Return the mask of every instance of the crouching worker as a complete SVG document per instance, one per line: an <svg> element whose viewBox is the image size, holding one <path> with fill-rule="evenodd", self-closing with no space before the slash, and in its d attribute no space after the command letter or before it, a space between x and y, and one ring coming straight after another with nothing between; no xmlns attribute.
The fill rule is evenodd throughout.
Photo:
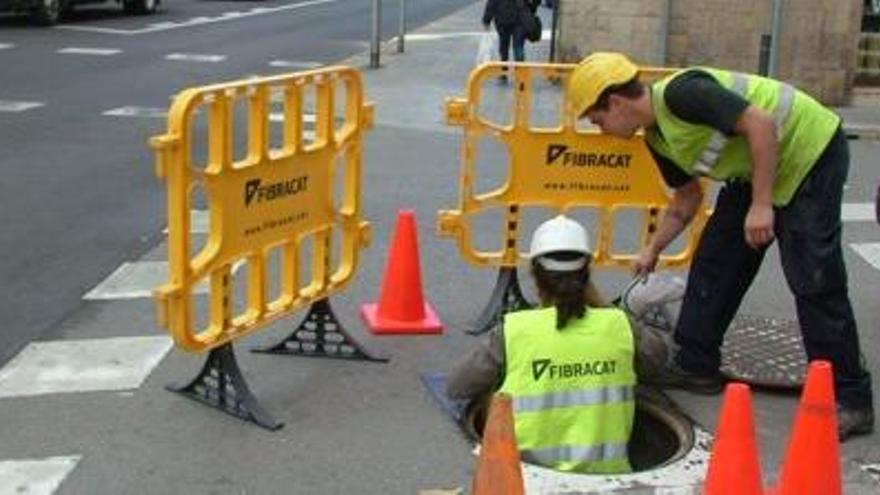
<svg viewBox="0 0 880 495"><path fill-rule="evenodd" d="M620 309L601 307L590 282L590 248L586 230L576 221L561 215L540 225L533 235L530 248L531 272L535 280L542 308L506 314L501 326L491 332L487 345L478 346L450 372L447 391L451 398L481 401L496 391L512 395L516 436L522 460L563 471L583 473L622 473L631 471L627 453L627 444L632 430L635 410L634 336L627 317Z"/></svg>

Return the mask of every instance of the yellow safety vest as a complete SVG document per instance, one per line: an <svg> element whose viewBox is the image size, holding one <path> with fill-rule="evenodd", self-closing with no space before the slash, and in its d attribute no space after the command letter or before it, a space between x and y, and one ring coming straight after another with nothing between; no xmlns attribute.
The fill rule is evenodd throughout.
<svg viewBox="0 0 880 495"><path fill-rule="evenodd" d="M770 113L775 119L780 151L773 188L773 203L777 206L784 206L788 204L799 186L826 147L840 123L840 117L807 94L786 83L763 77L735 72L700 67L696 69L707 72L723 86L737 93L750 103ZM708 126L685 122L674 115L666 105L664 95L667 85L680 71L652 85L652 104L656 119L656 125L646 130L646 138L652 149L670 160L689 175L707 176L717 180L740 179L750 181L752 172L751 155L746 139L741 136L728 136Z"/></svg>
<svg viewBox="0 0 880 495"><path fill-rule="evenodd" d="M583 319L572 320L561 330L555 329L556 309L551 307L507 314L504 321L504 334L506 357L506 374L500 391L512 395L516 436L522 460L560 470L583 473L620 473L632 471L627 456L627 446L632 428L635 410L634 389L636 378L633 365L634 349L632 331L625 313L614 308L588 309Z"/></svg>

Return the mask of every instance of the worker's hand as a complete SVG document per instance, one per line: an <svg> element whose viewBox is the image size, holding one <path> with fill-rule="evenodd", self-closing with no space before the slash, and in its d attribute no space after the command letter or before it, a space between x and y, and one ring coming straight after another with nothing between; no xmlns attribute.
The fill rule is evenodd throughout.
<svg viewBox="0 0 880 495"><path fill-rule="evenodd" d="M640 250L634 262L632 270L634 276L643 277L654 271L659 258L659 254L653 246L647 245Z"/></svg>
<svg viewBox="0 0 880 495"><path fill-rule="evenodd" d="M745 219L744 230L746 243L752 248L757 250L767 245L773 241L774 237L774 212L772 206L768 205L758 205L752 204Z"/></svg>
<svg viewBox="0 0 880 495"><path fill-rule="evenodd" d="M484 30L488 31L490 28L490 24L488 23L483 23L482 25Z"/></svg>

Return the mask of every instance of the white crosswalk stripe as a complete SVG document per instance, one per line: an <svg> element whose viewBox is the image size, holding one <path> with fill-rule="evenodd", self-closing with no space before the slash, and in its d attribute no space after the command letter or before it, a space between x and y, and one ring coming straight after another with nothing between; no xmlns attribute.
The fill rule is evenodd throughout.
<svg viewBox="0 0 880 495"><path fill-rule="evenodd" d="M26 347L0 370L0 398L64 393L129 390L138 388L153 369L162 359L172 346L172 340L166 336L142 336L98 339L33 342Z"/></svg>
<svg viewBox="0 0 880 495"><path fill-rule="evenodd" d="M0 460L0 495L52 495L68 475L74 470L81 458L78 454L73 456L62 456L40 459Z"/></svg>
<svg viewBox="0 0 880 495"><path fill-rule="evenodd" d="M227 57L225 55L213 54L178 53L172 53L165 56L165 60L213 63L223 62Z"/></svg>
<svg viewBox="0 0 880 495"><path fill-rule="evenodd" d="M109 56L118 54L123 52L119 49L105 48L71 47L67 47L57 51L57 53L62 54L88 55L103 56Z"/></svg>
<svg viewBox="0 0 880 495"><path fill-rule="evenodd" d="M867 262L880 271L880 243L853 243L849 246Z"/></svg>
<svg viewBox="0 0 880 495"><path fill-rule="evenodd" d="M23 101L4 100L0 100L0 112L6 112L17 113L41 107L47 105L43 102Z"/></svg>
<svg viewBox="0 0 880 495"><path fill-rule="evenodd" d="M107 116L133 117L152 118L167 118L167 109L150 107L127 106L116 108L102 112L102 115Z"/></svg>
<svg viewBox="0 0 880 495"><path fill-rule="evenodd" d="M852 221L876 221L875 204L873 203L843 203L841 211L841 218L843 222Z"/></svg>
<svg viewBox="0 0 880 495"><path fill-rule="evenodd" d="M13 43L0 43L0 50L5 50L14 48L16 45Z"/></svg>

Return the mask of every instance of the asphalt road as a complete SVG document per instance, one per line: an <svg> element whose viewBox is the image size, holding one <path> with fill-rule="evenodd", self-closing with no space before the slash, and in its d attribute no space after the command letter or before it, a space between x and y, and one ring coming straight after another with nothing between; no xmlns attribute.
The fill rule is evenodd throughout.
<svg viewBox="0 0 880 495"><path fill-rule="evenodd" d="M108 275L123 260L132 259L156 244L164 223L162 190L153 174L153 158L146 139L164 130L162 118L124 118L102 115L106 111L128 106L156 109L168 108L170 96L183 88L260 74L277 73L339 60L367 49L371 30L371 2L360 0L272 0L257 2L170 0L153 16L126 16L116 3L79 7L65 22L54 28L34 27L26 17L0 15L0 102L36 102L43 106L19 112L0 112L0 226L0 312L3 329L0 333L0 365L78 307L84 292ZM408 23L411 29L465 6L469 0L407 0ZM385 40L397 33L399 2L384 2L382 32ZM165 59L175 53L225 57L217 62ZM269 66L272 60L289 62L292 69Z"/></svg>

